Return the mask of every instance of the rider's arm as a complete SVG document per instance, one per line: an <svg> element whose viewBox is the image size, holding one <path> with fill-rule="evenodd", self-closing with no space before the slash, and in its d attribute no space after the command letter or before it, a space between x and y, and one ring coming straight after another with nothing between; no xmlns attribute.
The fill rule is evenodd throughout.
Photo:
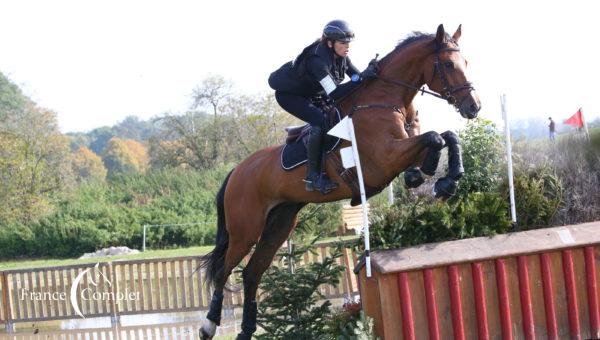
<svg viewBox="0 0 600 340"><path fill-rule="evenodd" d="M351 62L350 58L346 58L347 66L346 75L348 75L351 79L352 81L356 81L355 79L357 75L358 76L360 77L360 72L356 66ZM354 76L355 78L352 77Z"/></svg>
<svg viewBox="0 0 600 340"><path fill-rule="evenodd" d="M309 73L321 86L324 90L327 95L333 92L337 87L337 85L334 80L330 73L327 65L324 61L317 57L312 57L307 60L307 69Z"/></svg>
<svg viewBox="0 0 600 340"><path fill-rule="evenodd" d="M348 94L360 84L359 82L348 81L339 85L329 96L335 101L337 101L342 98L346 96Z"/></svg>

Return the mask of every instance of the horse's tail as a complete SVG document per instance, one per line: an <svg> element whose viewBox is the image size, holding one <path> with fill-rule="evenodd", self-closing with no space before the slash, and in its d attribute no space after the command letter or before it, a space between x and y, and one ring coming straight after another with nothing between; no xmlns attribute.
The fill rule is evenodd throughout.
<svg viewBox="0 0 600 340"><path fill-rule="evenodd" d="M227 185L233 169L227 176L216 196L217 214L217 233L216 237L215 248L201 259L200 268L206 268L206 282L210 285L215 285L216 281L223 275L223 271L225 256L228 247L229 235L226 226L224 204L224 196Z"/></svg>

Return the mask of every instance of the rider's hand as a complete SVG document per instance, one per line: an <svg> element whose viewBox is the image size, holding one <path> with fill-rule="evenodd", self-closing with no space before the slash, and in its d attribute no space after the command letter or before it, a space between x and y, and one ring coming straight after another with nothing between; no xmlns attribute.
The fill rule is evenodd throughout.
<svg viewBox="0 0 600 340"><path fill-rule="evenodd" d="M362 79L366 79L373 78L377 77L377 72L378 74L379 68L378 63L376 59L372 59L369 63L367 67L364 71L362 71L360 75Z"/></svg>

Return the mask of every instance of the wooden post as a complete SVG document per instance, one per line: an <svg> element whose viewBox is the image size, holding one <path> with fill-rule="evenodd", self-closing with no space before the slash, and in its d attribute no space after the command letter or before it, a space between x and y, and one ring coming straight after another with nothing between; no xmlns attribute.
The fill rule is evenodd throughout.
<svg viewBox="0 0 600 340"><path fill-rule="evenodd" d="M0 273L1 277L2 290L3 310L5 320L5 324L6 332L10 333L14 332L14 325L12 322L11 310L10 306L9 289L7 277L7 274L3 273Z"/></svg>
<svg viewBox="0 0 600 340"><path fill-rule="evenodd" d="M120 320L116 301L118 289L118 283L117 278L115 272L113 268L112 262L108 262L109 275L111 282L110 288L111 292L111 310L112 308L111 324L114 328L120 324Z"/></svg>

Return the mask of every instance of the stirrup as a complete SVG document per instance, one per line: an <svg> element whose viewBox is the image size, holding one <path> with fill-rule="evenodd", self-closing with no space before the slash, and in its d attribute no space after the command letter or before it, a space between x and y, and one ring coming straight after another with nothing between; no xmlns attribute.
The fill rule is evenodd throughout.
<svg viewBox="0 0 600 340"><path fill-rule="evenodd" d="M336 189L339 187L338 183L331 181L326 174L323 173L319 178L317 182L319 189L319 190L323 195L327 194Z"/></svg>

